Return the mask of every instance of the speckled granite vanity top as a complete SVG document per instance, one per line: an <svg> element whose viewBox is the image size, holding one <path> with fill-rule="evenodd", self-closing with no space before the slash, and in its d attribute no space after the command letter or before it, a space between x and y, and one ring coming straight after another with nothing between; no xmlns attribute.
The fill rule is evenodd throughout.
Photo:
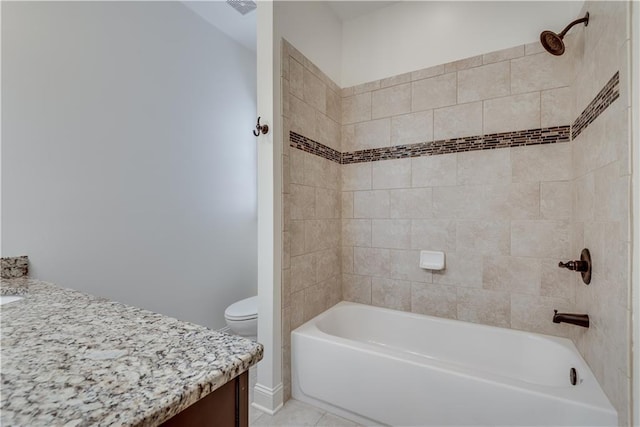
<svg viewBox="0 0 640 427"><path fill-rule="evenodd" d="M161 423L221 386L259 361L264 353L262 345L246 339L232 336L162 315L30 279L28 294L21 300L1 307L1 422L2 426L153 426Z"/></svg>

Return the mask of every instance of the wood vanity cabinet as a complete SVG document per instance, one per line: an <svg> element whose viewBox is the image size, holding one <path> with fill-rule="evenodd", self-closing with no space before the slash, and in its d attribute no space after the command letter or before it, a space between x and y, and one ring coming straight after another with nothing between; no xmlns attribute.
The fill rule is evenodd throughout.
<svg viewBox="0 0 640 427"><path fill-rule="evenodd" d="M240 375L193 404L163 423L160 427L248 427L248 371Z"/></svg>

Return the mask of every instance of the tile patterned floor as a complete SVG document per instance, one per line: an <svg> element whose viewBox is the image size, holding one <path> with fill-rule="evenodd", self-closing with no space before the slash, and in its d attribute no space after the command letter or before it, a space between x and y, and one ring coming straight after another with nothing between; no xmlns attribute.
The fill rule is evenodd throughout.
<svg viewBox="0 0 640 427"><path fill-rule="evenodd" d="M252 407L249 409L250 426L293 427L311 426L326 427L358 427L358 424L352 422L305 403L291 399L285 403L284 407L279 412L272 416L264 413Z"/></svg>

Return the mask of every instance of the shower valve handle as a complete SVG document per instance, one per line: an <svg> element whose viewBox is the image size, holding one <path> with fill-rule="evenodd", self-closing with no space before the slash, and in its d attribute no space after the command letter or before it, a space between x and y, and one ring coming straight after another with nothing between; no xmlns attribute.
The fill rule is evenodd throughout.
<svg viewBox="0 0 640 427"><path fill-rule="evenodd" d="M561 262L557 265L561 268L566 268L573 271L584 272L588 271L588 266L586 262L584 261L578 260L574 260L576 261L569 261L565 263Z"/></svg>

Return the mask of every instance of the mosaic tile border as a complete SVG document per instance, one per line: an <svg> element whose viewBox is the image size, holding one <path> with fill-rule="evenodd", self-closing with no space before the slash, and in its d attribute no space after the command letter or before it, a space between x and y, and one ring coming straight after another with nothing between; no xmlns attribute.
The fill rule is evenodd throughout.
<svg viewBox="0 0 640 427"><path fill-rule="evenodd" d="M322 157L340 164L347 164L436 155L461 152L534 145L568 142L570 138L570 125L556 127L533 129L478 136L451 139L363 150L341 153L316 141L312 140L292 131L290 133L290 146Z"/></svg>
<svg viewBox="0 0 640 427"><path fill-rule="evenodd" d="M290 146L341 164L349 164L425 156L512 147L568 142L573 140L619 97L619 72L616 72L570 127L570 125L523 130L442 140L412 144L400 145L342 153L332 148L292 131L289 133Z"/></svg>
<svg viewBox="0 0 640 427"><path fill-rule="evenodd" d="M572 140L575 140L589 125L595 121L597 117L609 107L615 100L619 98L619 70L605 85L574 122L572 126Z"/></svg>

